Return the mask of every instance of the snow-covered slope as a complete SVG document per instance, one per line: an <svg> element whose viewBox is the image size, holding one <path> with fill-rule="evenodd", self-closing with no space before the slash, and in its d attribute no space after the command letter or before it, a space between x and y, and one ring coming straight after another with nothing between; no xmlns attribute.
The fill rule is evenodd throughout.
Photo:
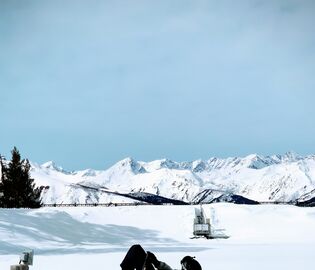
<svg viewBox="0 0 315 270"><path fill-rule="evenodd" d="M204 161L200 160L189 162L177 162L165 159L148 162L136 161L131 158L127 158L117 163L105 171L89 170L68 172L57 166L52 162L48 162L42 165L33 164L31 173L37 184L45 186L43 193L43 202L48 203L87 203L130 202L134 200L119 195L105 192L110 191L127 194L133 192L144 192L158 195L164 197L189 202L197 200L207 202L226 194L236 194L257 201L282 201L309 200L315 196L315 155L302 157L292 153L288 153L284 155L269 156L265 157L254 154L242 158L238 157L222 159L214 158Z"/></svg>

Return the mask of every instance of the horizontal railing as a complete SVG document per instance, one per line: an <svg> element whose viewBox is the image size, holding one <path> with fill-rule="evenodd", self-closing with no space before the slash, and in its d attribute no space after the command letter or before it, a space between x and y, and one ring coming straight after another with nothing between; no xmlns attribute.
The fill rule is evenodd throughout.
<svg viewBox="0 0 315 270"><path fill-rule="evenodd" d="M147 205L151 205L148 203L136 202L138 203L88 203L84 204L80 203L71 203L73 204L67 203L61 203L47 204L43 204L42 207L98 207L98 206L102 207L106 207L123 206L132 206Z"/></svg>
<svg viewBox="0 0 315 270"><path fill-rule="evenodd" d="M154 204L154 203L139 202L135 202L133 203L84 203L86 204L78 203L59 203L47 204L43 204L42 207L107 207L126 206L132 206L153 205L176 205L178 204L168 203L158 203ZM267 205L265 204L278 205L291 205L304 206L302 205L298 205L294 202L281 202L263 201L265 202L260 202L256 205L262 204ZM199 205L200 203L193 203L189 203L189 205ZM202 203L200 204L210 204L214 204L212 203ZM245 204L248 205L253 205L251 204ZM188 205L186 204L182 203L184 204L182 205Z"/></svg>

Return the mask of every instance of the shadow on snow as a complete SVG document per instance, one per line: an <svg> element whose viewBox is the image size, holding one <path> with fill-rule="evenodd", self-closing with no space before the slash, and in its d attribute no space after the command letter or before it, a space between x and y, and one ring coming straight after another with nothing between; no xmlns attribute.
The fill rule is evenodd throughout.
<svg viewBox="0 0 315 270"><path fill-rule="evenodd" d="M13 254L18 253L27 248L31 248L35 250L36 254L58 254L91 253L125 252L129 246L136 243L140 243L145 246L149 246L152 250L164 252L187 251L199 251L205 248L195 247L188 247L184 244L170 238L161 238L158 231L146 229L140 229L136 227L109 224L103 225L81 222L65 212L41 213L35 216L28 214L28 210L13 210L3 209L0 213L0 236L3 231L6 236L10 236L10 240L0 240L0 254Z"/></svg>

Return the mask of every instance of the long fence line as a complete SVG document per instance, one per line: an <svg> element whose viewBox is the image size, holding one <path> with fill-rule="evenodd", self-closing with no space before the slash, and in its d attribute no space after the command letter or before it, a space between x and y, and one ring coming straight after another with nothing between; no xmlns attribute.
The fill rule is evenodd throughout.
<svg viewBox="0 0 315 270"><path fill-rule="evenodd" d="M105 207L124 206L132 206L147 205L151 205L153 204L140 202L138 203L85 203L87 204L77 203L70 204L64 203L45 204L42 205L42 207Z"/></svg>
<svg viewBox="0 0 315 270"><path fill-rule="evenodd" d="M153 204L155 203L138 202L134 202L136 203L88 203L84 204L80 203L72 203L74 204L66 203L65 203L43 204L42 207L108 207L127 206L135 206L156 205L177 205L179 204L167 203L159 203ZM304 206L302 205L298 205L294 202L272 202L268 201L266 202L260 202L256 205L262 204L267 205L265 204L276 205L291 205ZM183 203L182 205L199 205L200 203ZM212 203L202 203L200 204L214 204ZM249 205L254 205L252 204L246 204Z"/></svg>

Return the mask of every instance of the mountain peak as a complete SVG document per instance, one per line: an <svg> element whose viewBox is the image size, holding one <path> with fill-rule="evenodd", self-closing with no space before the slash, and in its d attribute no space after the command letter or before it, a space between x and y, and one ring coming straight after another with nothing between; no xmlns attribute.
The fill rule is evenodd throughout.
<svg viewBox="0 0 315 270"><path fill-rule="evenodd" d="M115 164L114 167L118 167L118 169L124 168L128 170L129 169L135 174L141 173L145 173L146 171L142 166L141 164L140 164L132 158L130 157L128 157L124 159Z"/></svg>
<svg viewBox="0 0 315 270"><path fill-rule="evenodd" d="M57 167L54 161L50 161L43 163L41 166L41 167L46 168L52 168L53 169Z"/></svg>
<svg viewBox="0 0 315 270"><path fill-rule="evenodd" d="M49 161L47 162L46 162L41 165L40 166L40 167L48 169L50 169L60 172L68 174L70 173L68 172L61 167L57 165L56 164L54 161Z"/></svg>
<svg viewBox="0 0 315 270"><path fill-rule="evenodd" d="M292 151L289 151L285 153L282 157L285 161L296 161L300 159L301 159L301 155L300 157L296 152Z"/></svg>
<svg viewBox="0 0 315 270"><path fill-rule="evenodd" d="M176 169L180 166L175 162L169 159L165 158L160 160L160 164L161 168Z"/></svg>
<svg viewBox="0 0 315 270"><path fill-rule="evenodd" d="M127 157L118 162L119 165L122 166L127 166L135 162L135 160L131 157Z"/></svg>
<svg viewBox="0 0 315 270"><path fill-rule="evenodd" d="M205 170L206 169L206 165L205 162L200 159L193 161L192 164L192 171L195 172L200 172Z"/></svg>

